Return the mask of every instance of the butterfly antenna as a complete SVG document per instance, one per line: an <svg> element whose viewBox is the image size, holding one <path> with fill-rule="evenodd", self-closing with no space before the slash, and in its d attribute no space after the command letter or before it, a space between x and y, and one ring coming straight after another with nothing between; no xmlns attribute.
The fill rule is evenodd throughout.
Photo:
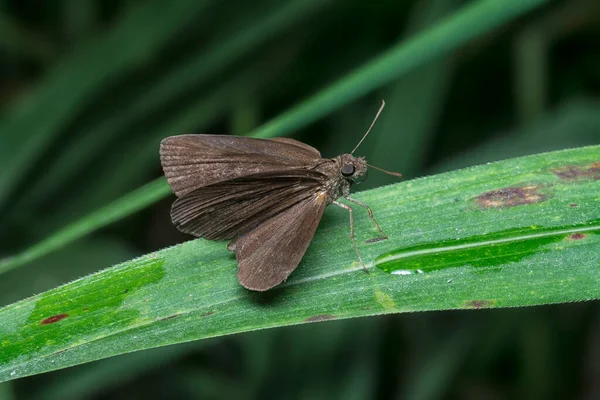
<svg viewBox="0 0 600 400"><path fill-rule="evenodd" d="M401 173L388 171L374 166L369 164L367 164L368 167L373 168L380 171L390 175L395 176L401 178L403 177Z"/></svg>
<svg viewBox="0 0 600 400"><path fill-rule="evenodd" d="M353 154L361 144L367 136L374 125L380 114L385 106L385 102L386 101L382 100L382 103L376 115L369 128L365 134L350 154Z"/></svg>

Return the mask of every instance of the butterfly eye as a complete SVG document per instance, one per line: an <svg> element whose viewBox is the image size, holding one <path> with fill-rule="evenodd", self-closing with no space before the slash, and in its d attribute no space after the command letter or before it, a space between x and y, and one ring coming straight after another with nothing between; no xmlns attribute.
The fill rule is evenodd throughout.
<svg viewBox="0 0 600 400"><path fill-rule="evenodd" d="M344 177L349 177L353 175L355 171L355 169L354 165L348 164L347 164L342 167L341 172Z"/></svg>

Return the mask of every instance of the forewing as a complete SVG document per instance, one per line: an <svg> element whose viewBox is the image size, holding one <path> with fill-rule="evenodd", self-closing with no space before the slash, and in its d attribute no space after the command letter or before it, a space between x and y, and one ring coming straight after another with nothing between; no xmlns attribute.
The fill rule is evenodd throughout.
<svg viewBox="0 0 600 400"><path fill-rule="evenodd" d="M317 158L320 158L321 156L317 149L304 143L298 141L294 139L285 137L279 137L270 139L269 140L273 141L288 144L301 148L308 155L313 155Z"/></svg>
<svg viewBox="0 0 600 400"><path fill-rule="evenodd" d="M161 163L169 184L176 195L180 197L201 187L236 178L261 173L286 170L315 165L321 158L320 153L315 149L307 145L288 138L275 140L261 139L235 136L215 135L181 135L166 138L161 142L160 151Z"/></svg>
<svg viewBox="0 0 600 400"><path fill-rule="evenodd" d="M327 204L324 195L318 193L307 198L263 223L249 233L238 238L235 242L235 251L238 262L238 279L241 285L251 290L265 291L281 283L295 270L305 253L312 239Z"/></svg>
<svg viewBox="0 0 600 400"><path fill-rule="evenodd" d="M326 176L316 171L299 169L286 172L268 172L234 179L199 188L177 199L172 206L171 215L173 223L182 232L212 240L233 238L241 233L247 233L264 221L278 214L309 197L313 197L322 186Z"/></svg>

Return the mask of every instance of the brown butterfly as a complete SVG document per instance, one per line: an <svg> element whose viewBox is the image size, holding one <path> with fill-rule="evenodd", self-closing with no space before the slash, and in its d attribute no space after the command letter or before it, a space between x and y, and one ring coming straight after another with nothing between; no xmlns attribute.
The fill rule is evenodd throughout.
<svg viewBox="0 0 600 400"><path fill-rule="evenodd" d="M171 217L174 224L180 231L210 240L232 239L227 248L234 252L238 261L238 277L240 284L250 290L265 291L285 281L299 264L311 241L327 205L333 204L348 210L350 217L350 236L360 262L364 265L355 242L352 208L336 200L341 197L365 208L384 239L388 238L377 223L369 206L349 197L351 186L366 176L368 165L364 158L352 155L368 134L385 104L383 102L370 128L352 152L330 159L322 158L317 149L289 138L261 139L219 135L184 135L168 137L161 142L160 155L162 166L170 186L178 198L172 206ZM396 176L401 174L380 170Z"/></svg>

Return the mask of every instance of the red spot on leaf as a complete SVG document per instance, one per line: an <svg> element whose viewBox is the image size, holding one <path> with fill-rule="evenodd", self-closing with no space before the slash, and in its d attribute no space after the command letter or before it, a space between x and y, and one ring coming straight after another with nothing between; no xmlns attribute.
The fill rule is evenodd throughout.
<svg viewBox="0 0 600 400"><path fill-rule="evenodd" d="M68 317L70 315L66 313L62 313L64 314L59 314L49 317L45 319L40 322L41 325L45 325L55 323L64 319Z"/></svg>
<svg viewBox="0 0 600 400"><path fill-rule="evenodd" d="M574 233L569 236L570 239L575 240L580 240L585 238L586 236L585 234L581 233Z"/></svg>

